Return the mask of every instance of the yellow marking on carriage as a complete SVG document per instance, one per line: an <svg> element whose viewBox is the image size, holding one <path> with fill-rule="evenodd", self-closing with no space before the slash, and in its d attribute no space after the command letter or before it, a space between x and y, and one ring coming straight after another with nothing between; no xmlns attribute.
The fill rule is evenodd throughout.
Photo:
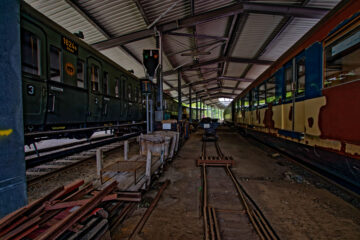
<svg viewBox="0 0 360 240"><path fill-rule="evenodd" d="M0 136L9 136L13 131L13 129L8 129L4 130L0 130Z"/></svg>
<svg viewBox="0 0 360 240"><path fill-rule="evenodd" d="M67 127L63 126L55 126L57 127L52 127L52 130L63 130Z"/></svg>

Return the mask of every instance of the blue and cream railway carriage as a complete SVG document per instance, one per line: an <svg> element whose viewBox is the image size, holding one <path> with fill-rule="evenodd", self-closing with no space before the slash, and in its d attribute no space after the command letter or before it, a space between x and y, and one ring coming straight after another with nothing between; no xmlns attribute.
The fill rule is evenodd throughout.
<svg viewBox="0 0 360 240"><path fill-rule="evenodd" d="M229 105L224 114L225 120L237 126L242 132L256 137L270 144L335 177L358 192L360 188L360 93L360 15L358 11L360 7L360 1L348 1L336 8L326 16L290 49L284 54Z"/></svg>

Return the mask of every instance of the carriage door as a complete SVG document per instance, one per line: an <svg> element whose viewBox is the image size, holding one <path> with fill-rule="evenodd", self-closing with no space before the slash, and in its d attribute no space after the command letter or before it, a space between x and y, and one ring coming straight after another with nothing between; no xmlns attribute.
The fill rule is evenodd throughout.
<svg viewBox="0 0 360 240"><path fill-rule="evenodd" d="M24 120L25 125L30 127L36 125L41 125L44 123L45 115L47 89L46 80L46 69L45 65L46 61L46 40L43 31L31 24L31 25L24 20L21 21L21 58L23 94Z"/></svg>
<svg viewBox="0 0 360 240"><path fill-rule="evenodd" d="M296 58L295 67L294 89L294 93L293 108L294 108L293 117L294 121L293 122L293 131L298 132L305 132L304 124L305 118L305 110L304 106L303 101L298 101L296 100L300 100L305 97L305 57L303 53Z"/></svg>
<svg viewBox="0 0 360 240"><path fill-rule="evenodd" d="M97 122L101 121L102 115L102 102L101 85L101 81L102 71L100 62L93 58L88 58L88 84L89 88L88 89L89 93L88 106L88 118L87 122L91 123L92 122Z"/></svg>

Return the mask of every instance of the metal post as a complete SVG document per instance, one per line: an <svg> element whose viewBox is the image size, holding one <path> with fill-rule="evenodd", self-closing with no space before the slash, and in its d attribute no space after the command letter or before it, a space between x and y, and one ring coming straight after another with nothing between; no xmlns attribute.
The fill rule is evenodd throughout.
<svg viewBox="0 0 360 240"><path fill-rule="evenodd" d="M96 161L97 173L98 177L100 177L102 181L102 176L103 161L102 150L101 148L97 148L96 151Z"/></svg>
<svg viewBox="0 0 360 240"><path fill-rule="evenodd" d="M181 121L182 119L182 98L181 94L182 96L181 87L181 73L182 72L178 71L178 121Z"/></svg>
<svg viewBox="0 0 360 240"><path fill-rule="evenodd" d="M149 129L150 124L149 121L149 95L150 94L146 93L146 114L147 130L147 134L148 134L150 130Z"/></svg>
<svg viewBox="0 0 360 240"><path fill-rule="evenodd" d="M129 148L129 144L128 140L125 140L124 143L124 160L128 160L128 154Z"/></svg>
<svg viewBox="0 0 360 240"><path fill-rule="evenodd" d="M154 118L153 111L154 107L153 105L153 101L151 98L149 101L150 105L150 109L149 113L150 117L149 115L150 121L150 125L149 132L152 133L154 128L154 120L153 122Z"/></svg>
<svg viewBox="0 0 360 240"><path fill-rule="evenodd" d="M192 121L192 90L190 85L189 87L189 108L190 106L189 111L189 116L190 114L189 119L190 124Z"/></svg>
<svg viewBox="0 0 360 240"><path fill-rule="evenodd" d="M198 97L196 93L196 120L199 120L198 109Z"/></svg>
<svg viewBox="0 0 360 240"><path fill-rule="evenodd" d="M163 60L163 52L162 39L162 35L158 30L157 32L157 39L156 37L157 43L156 41L157 46L159 49L159 65L157 73L157 84L158 88L157 101L157 111L155 115L155 121L162 121L163 119L163 76L162 72Z"/></svg>
<svg viewBox="0 0 360 240"><path fill-rule="evenodd" d="M145 175L147 179L147 186L150 186L151 180L151 173L152 159L151 152L148 148L147 152L146 165L146 170Z"/></svg>
<svg viewBox="0 0 360 240"><path fill-rule="evenodd" d="M17 209L23 206L27 203L24 151L23 106L22 94L20 40L20 0L12 1L0 1L0 60L1 58L0 67L0 125L0 218ZM41 89L35 89L35 91L41 91Z"/></svg>

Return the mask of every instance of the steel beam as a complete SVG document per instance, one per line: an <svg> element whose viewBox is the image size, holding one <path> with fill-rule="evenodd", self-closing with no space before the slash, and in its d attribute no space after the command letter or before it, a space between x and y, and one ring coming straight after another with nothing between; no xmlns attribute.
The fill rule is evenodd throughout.
<svg viewBox="0 0 360 240"><path fill-rule="evenodd" d="M194 64L191 64L185 65L181 67L181 71L187 71L196 69L201 67L219 63L224 62L225 62L246 63L264 65L270 65L274 62L273 61L254 59L247 58L229 57L221 57L214 59ZM164 76L166 76L171 75L176 73L176 70L170 70L165 72L164 71Z"/></svg>
<svg viewBox="0 0 360 240"><path fill-rule="evenodd" d="M24 146L23 109L21 69L20 18L20 0L12 1L0 1L0 57L1 61L0 66L0 103L0 177L0 219L10 213L23 206L27 203L27 197L25 171ZM35 87L29 88L29 83L23 91L28 95L32 88L34 94L41 94L41 89L35 89Z"/></svg>
<svg viewBox="0 0 360 240"><path fill-rule="evenodd" d="M209 92L222 90L226 89L224 90L233 90L234 88L235 87L231 87L221 86L223 87L218 87L206 89L202 89L202 90L196 92L196 94L200 94L204 92ZM241 89L234 89L237 90L243 90Z"/></svg>
<svg viewBox="0 0 360 240"><path fill-rule="evenodd" d="M222 77L218 77L218 79L223 80L237 81L242 82L252 82L255 80L253 79L243 78L228 76L220 76Z"/></svg>
<svg viewBox="0 0 360 240"><path fill-rule="evenodd" d="M193 38L203 39L207 39L224 40L228 40L228 38L226 37L216 36L200 34L194 34L196 35L192 34L184 33L173 32L169 32L165 34L168 35L179 36Z"/></svg>
<svg viewBox="0 0 360 240"><path fill-rule="evenodd" d="M147 26L148 24L149 26L150 22L149 19L148 19L144 10L139 0L133 0L133 1L136 5L144 20Z"/></svg>
<svg viewBox="0 0 360 240"><path fill-rule="evenodd" d="M218 77L207 79L201 81L197 81L189 84L186 85L188 86L183 86L183 88L189 86L189 85L194 86L202 84L204 84L220 80L226 80L242 82L252 82L255 80L251 79L244 78L228 77L224 76L222 77ZM236 86L235 89L236 90L237 90Z"/></svg>
<svg viewBox="0 0 360 240"><path fill-rule="evenodd" d="M319 19L327 13L329 9L305 7L301 7L292 5L275 4L253 3L239 3L204 13L176 20L166 23L157 26L157 29L162 32L167 32L176 30L181 28L190 27L203 23L245 12L250 13L258 13L276 15L282 15L309 18L315 18ZM131 33L93 44L96 49L102 50L125 44L131 42L154 36L154 31L150 29L146 29Z"/></svg>
<svg viewBox="0 0 360 240"><path fill-rule="evenodd" d="M294 5L274 4L258 3L246 2L248 3L243 3L243 6L244 12L254 13L258 13L274 15L279 15L299 17L304 18L320 19L331 9L299 6Z"/></svg>
<svg viewBox="0 0 360 240"><path fill-rule="evenodd" d="M215 45L215 44L224 43L224 40L219 40L217 41L211 42L203 45L196 48L192 48L181 50L176 52L172 52L168 54L168 56L172 56L183 53L187 52L201 49L207 47Z"/></svg>

